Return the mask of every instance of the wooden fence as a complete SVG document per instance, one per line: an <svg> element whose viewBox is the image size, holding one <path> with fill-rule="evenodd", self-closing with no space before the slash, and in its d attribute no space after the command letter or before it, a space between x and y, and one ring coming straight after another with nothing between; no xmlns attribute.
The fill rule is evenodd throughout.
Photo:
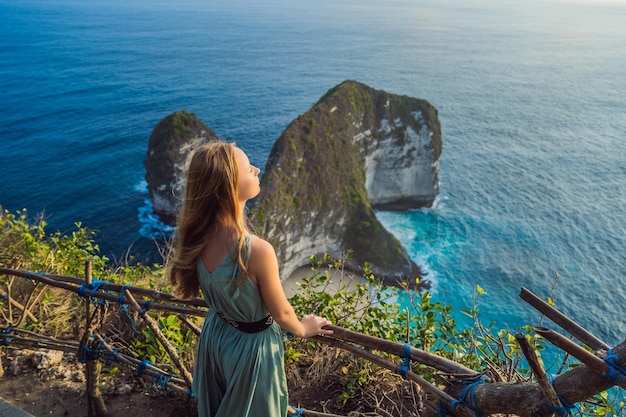
<svg viewBox="0 0 626 417"><path fill-rule="evenodd" d="M626 388L626 341L613 348L526 289L522 287L520 297L580 342L585 348L555 330L537 326L533 330L554 345L581 362L581 366L575 367L550 380L524 334L517 334L516 338L534 376L535 382L501 382L489 380L483 372L473 370L453 361L406 344L397 343L335 326L329 326L335 333L330 336L314 336L312 340L336 347L397 373L418 384L426 395L428 407L421 415L472 417L483 415L510 414L522 417L543 417L568 414L574 405L614 386ZM89 415L101 416L107 412L98 389L99 365L115 362L165 389L191 396L191 374L148 311L158 310L177 314L179 319L197 335L201 332L187 316L205 316L207 309L205 301L199 298L185 302L175 299L172 295L144 288L118 285L91 279L91 268L87 263L85 279L13 269L0 268L0 275L20 277L73 292L85 298L86 319L83 336L80 341L59 340L19 328L20 322L25 318L37 320L26 304L22 305L0 288L0 296L6 297L7 306L20 312L18 321L11 326L0 327L0 344L40 349L50 349L77 353L86 363ZM94 320L97 310L93 300L113 301L132 310L145 321L164 347L179 372L175 377L171 371L115 350L106 340L95 332ZM444 391L411 370L417 363L436 370L448 376L449 385ZM373 351L385 352L398 356L402 361L398 364L377 355ZM308 410L300 410L299 415L315 417L330 415Z"/></svg>

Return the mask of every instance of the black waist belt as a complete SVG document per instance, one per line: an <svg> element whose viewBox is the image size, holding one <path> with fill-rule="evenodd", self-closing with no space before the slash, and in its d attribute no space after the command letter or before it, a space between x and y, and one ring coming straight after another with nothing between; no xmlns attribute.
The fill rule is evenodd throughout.
<svg viewBox="0 0 626 417"><path fill-rule="evenodd" d="M219 316L228 323L237 329L243 332L250 333L257 333L265 330L271 326L274 321L272 316L268 314L265 318L255 322L240 322L228 319L221 313L216 311Z"/></svg>

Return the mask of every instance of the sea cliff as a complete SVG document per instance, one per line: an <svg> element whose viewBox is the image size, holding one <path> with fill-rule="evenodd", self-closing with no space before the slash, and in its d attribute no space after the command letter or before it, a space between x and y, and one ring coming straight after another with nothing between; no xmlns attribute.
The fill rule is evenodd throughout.
<svg viewBox="0 0 626 417"><path fill-rule="evenodd" d="M185 110L181 110L173 113L162 119L154 128L149 139L147 154L144 163L146 170L145 178L148 184L149 195L153 206L153 212L166 224L174 226L179 205L182 201L185 178L192 151L201 144L218 138L212 129L199 120L196 115Z"/></svg>
<svg viewBox="0 0 626 417"><path fill-rule="evenodd" d="M282 276L288 276L299 267L307 265L311 255L329 254L337 259L351 251L348 267L357 271L367 261L375 274L389 280L412 282L421 275L419 268L410 258L398 240L385 229L376 218L374 209L400 210L431 206L438 192L438 162L441 151L441 134L436 109L426 101L376 90L359 82L348 80L331 89L308 111L292 122L275 142L264 170L260 195L251 203L250 216L259 234L268 239L276 248Z"/></svg>

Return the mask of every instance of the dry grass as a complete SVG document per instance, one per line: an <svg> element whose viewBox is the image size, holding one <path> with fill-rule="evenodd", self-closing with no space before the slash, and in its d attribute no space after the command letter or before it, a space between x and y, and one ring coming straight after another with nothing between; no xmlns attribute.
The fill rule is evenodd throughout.
<svg viewBox="0 0 626 417"><path fill-rule="evenodd" d="M290 395L290 402L293 406L333 414L355 416L378 416L383 417L402 416L413 417L420 416L423 409L423 396L419 386L386 369L377 368L362 383L351 381L355 371L364 366L364 362L334 347L318 345L311 354L301 357L295 362L289 363L286 368ZM347 390L350 391L350 397L343 405L340 400Z"/></svg>

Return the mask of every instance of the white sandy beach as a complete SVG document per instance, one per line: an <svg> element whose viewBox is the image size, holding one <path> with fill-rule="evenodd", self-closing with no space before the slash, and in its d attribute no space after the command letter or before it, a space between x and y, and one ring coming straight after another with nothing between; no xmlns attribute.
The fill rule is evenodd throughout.
<svg viewBox="0 0 626 417"><path fill-rule="evenodd" d="M313 273L310 266L305 266L299 268L295 271L287 278L282 281L282 286L288 299L289 298L298 293L303 279L312 277ZM325 291L332 293L338 289L342 283L347 285L348 290L357 289L354 285L357 282L363 284L366 282L364 279L348 272L344 272L342 276L338 270L332 270L330 274L331 278L326 287ZM318 273L323 274L327 269L319 268Z"/></svg>

